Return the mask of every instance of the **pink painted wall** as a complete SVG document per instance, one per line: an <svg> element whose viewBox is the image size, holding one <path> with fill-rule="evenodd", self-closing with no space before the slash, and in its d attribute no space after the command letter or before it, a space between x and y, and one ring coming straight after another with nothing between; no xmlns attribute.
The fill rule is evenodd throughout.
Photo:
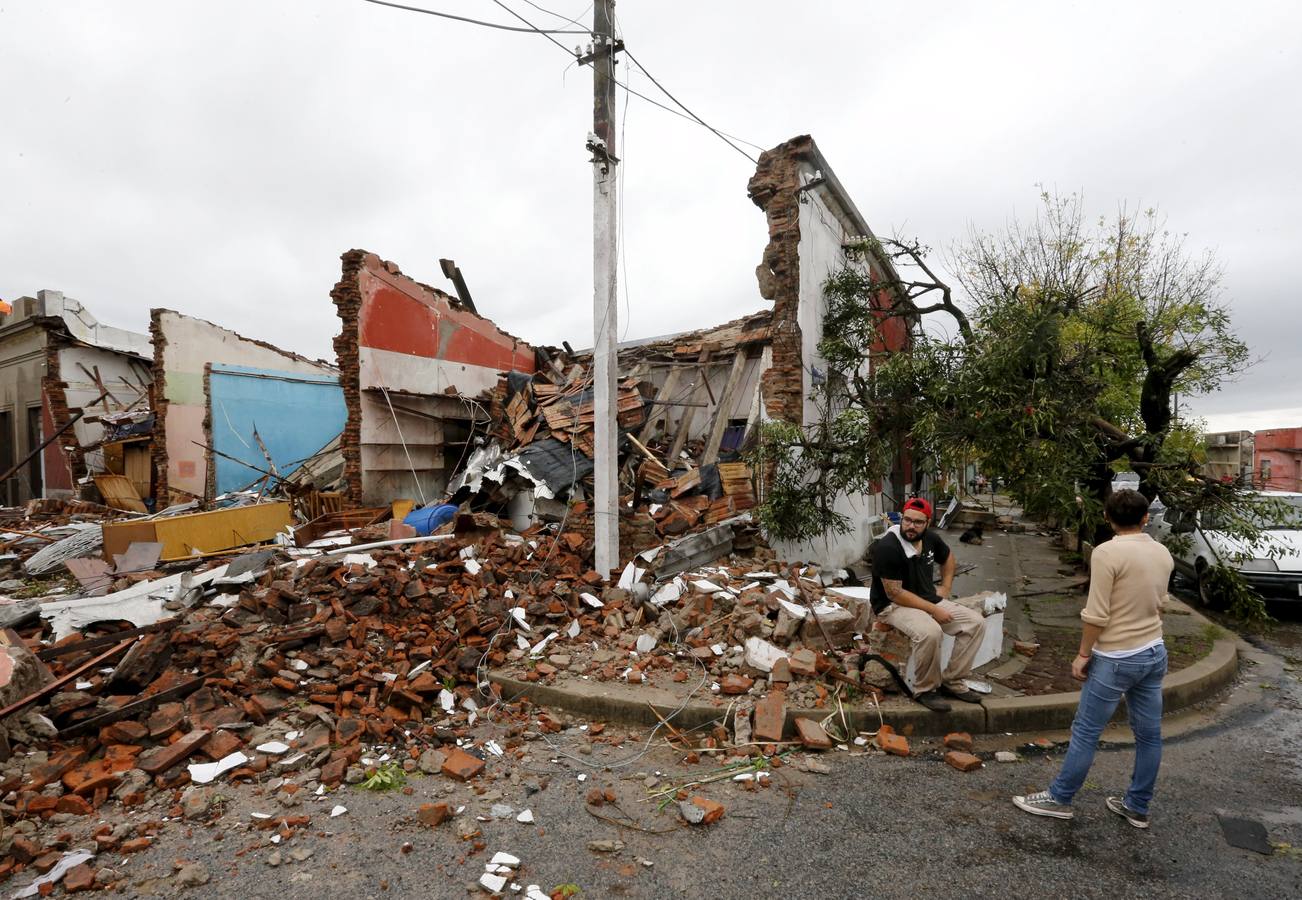
<svg viewBox="0 0 1302 900"><path fill-rule="evenodd" d="M1302 491L1302 427L1257 431L1254 436L1255 446L1254 475L1261 487L1269 490Z"/></svg>

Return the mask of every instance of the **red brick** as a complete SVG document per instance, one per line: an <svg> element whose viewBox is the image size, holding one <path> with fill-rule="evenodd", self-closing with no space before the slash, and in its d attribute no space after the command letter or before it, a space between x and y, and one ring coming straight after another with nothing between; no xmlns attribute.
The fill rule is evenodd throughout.
<svg viewBox="0 0 1302 900"><path fill-rule="evenodd" d="M91 805L83 798L74 794L66 794L58 799L55 809L56 812L78 815L90 815L93 811Z"/></svg>
<svg viewBox="0 0 1302 900"><path fill-rule="evenodd" d="M63 879L63 885L66 892L71 893L89 890L94 887L95 871L90 865L83 863L68 870Z"/></svg>
<svg viewBox="0 0 1302 900"><path fill-rule="evenodd" d="M232 732L225 730L218 730L213 732L209 738L204 744L201 751L204 756L214 761L220 760L230 754L243 748L243 742Z"/></svg>
<svg viewBox="0 0 1302 900"><path fill-rule="evenodd" d="M152 775L157 775L170 769L194 753L210 737L210 731L198 730L189 733L173 744L165 747L157 748L147 756L142 755L137 763L140 769Z"/></svg>
<svg viewBox="0 0 1302 900"><path fill-rule="evenodd" d="M776 742L782 741L785 727L785 708L781 692L773 692L756 703L754 713L754 727L753 732L755 739L759 741Z"/></svg>
<svg viewBox="0 0 1302 900"><path fill-rule="evenodd" d="M725 811L725 807L721 804L702 796L697 795L690 798L690 802L695 806L705 811L705 815L702 824L712 824L723 818Z"/></svg>
<svg viewBox="0 0 1302 900"><path fill-rule="evenodd" d="M452 815L447 803L424 803L417 809L417 818L423 824L430 827L436 827L447 821Z"/></svg>
<svg viewBox="0 0 1302 900"><path fill-rule="evenodd" d="M827 750L832 748L832 740L820 724L812 719L802 717L795 720L795 724L802 744L807 748L819 750Z"/></svg>
<svg viewBox="0 0 1302 900"><path fill-rule="evenodd" d="M747 676L735 673L731 673L724 676L720 683L721 692L726 695L737 695L747 693L753 684L753 680Z"/></svg>
<svg viewBox="0 0 1302 900"><path fill-rule="evenodd" d="M351 718L341 718L336 722L335 737L335 744L347 744L359 739L364 727L360 720Z"/></svg>
<svg viewBox="0 0 1302 900"><path fill-rule="evenodd" d="M774 664L771 673L771 680L775 683L779 683L786 684L792 682L792 673L789 661L785 656L777 660Z"/></svg>
<svg viewBox="0 0 1302 900"><path fill-rule="evenodd" d="M945 735L943 739L944 746L948 749L967 752L971 750L973 746L973 740L970 734L962 732L956 732Z"/></svg>
<svg viewBox="0 0 1302 900"><path fill-rule="evenodd" d="M887 753L900 756L910 756L910 749L908 740L902 736L892 733L879 733L876 740L879 748Z"/></svg>
<svg viewBox="0 0 1302 900"><path fill-rule="evenodd" d="M35 768L26 786L28 790L39 791L47 785L59 780L65 773L85 761L89 755L83 748L72 748L58 752L44 764Z"/></svg>
<svg viewBox="0 0 1302 900"><path fill-rule="evenodd" d="M181 728L186 715L184 706L179 703L171 702L160 704L157 708L148 718L147 722L149 735L156 740L164 738Z"/></svg>
<svg viewBox="0 0 1302 900"><path fill-rule="evenodd" d="M40 855L32 862L31 867L41 874L47 873L57 865L63 854L58 851L50 851Z"/></svg>
<svg viewBox="0 0 1302 900"><path fill-rule="evenodd" d="M17 836L13 838L10 854L16 863L23 864L28 864L42 853L42 848L34 842L22 836Z"/></svg>
<svg viewBox="0 0 1302 900"><path fill-rule="evenodd" d="M787 662L791 672L796 675L811 677L817 674L817 657L813 649L802 648L792 653Z"/></svg>
<svg viewBox="0 0 1302 900"><path fill-rule="evenodd" d="M465 782L478 775L483 769L485 762L458 748L453 747L447 751L447 757L441 769L442 773L448 776Z"/></svg>
<svg viewBox="0 0 1302 900"><path fill-rule="evenodd" d="M334 786L340 784L345 776L348 763L347 758L341 758L330 761L322 767L320 777L321 783L327 786Z"/></svg>
<svg viewBox="0 0 1302 900"><path fill-rule="evenodd" d="M125 854L135 853L145 850L151 845L153 839L146 837L138 837L123 842L118 851Z"/></svg>
<svg viewBox="0 0 1302 900"><path fill-rule="evenodd" d="M944 759L947 764L963 772L969 772L981 768L983 764L980 758L972 754L955 750L951 750L945 754Z"/></svg>
<svg viewBox="0 0 1302 900"><path fill-rule="evenodd" d="M101 729L100 740L102 744L138 744L144 741L149 735L149 729L144 725L135 721L128 720L111 724Z"/></svg>

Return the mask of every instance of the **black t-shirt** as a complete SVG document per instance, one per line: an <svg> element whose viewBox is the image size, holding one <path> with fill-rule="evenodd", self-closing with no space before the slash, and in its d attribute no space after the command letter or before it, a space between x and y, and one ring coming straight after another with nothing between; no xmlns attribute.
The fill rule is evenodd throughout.
<svg viewBox="0 0 1302 900"><path fill-rule="evenodd" d="M881 579L902 581L904 589L932 602L939 602L940 598L935 589L933 565L949 559L951 551L940 536L930 528L922 534L922 551L911 556L907 555L902 540L893 533L889 533L874 541L867 552L871 561L872 577L870 601L875 612L880 612L890 604Z"/></svg>

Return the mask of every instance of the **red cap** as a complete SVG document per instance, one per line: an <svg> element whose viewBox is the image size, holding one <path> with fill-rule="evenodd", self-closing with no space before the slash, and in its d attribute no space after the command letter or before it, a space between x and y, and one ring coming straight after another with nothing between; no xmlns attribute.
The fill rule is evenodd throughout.
<svg viewBox="0 0 1302 900"><path fill-rule="evenodd" d="M904 503L903 508L904 511L916 510L924 513L929 521L932 516L933 510L930 502L922 498L911 498Z"/></svg>

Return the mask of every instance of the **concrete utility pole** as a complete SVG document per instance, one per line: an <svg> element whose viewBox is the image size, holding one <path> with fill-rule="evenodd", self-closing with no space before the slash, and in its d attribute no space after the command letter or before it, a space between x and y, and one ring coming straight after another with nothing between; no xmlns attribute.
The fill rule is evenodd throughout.
<svg viewBox="0 0 1302 900"><path fill-rule="evenodd" d="M616 48L610 16L615 0L596 0L594 7L594 43L592 57L594 72L594 125L587 146L592 155L594 186L594 443L595 459L593 511L596 571L607 578L619 562L618 504L617 355L617 307L616 290L617 232L617 164L615 140L615 104L614 55Z"/></svg>

